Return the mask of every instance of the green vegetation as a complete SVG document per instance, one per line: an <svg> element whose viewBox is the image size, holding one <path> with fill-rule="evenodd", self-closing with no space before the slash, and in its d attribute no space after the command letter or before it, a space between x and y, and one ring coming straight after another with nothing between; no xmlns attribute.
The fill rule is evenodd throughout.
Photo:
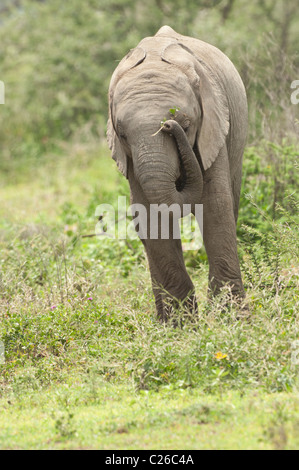
<svg viewBox="0 0 299 470"><path fill-rule="evenodd" d="M75 138L81 142L104 137L107 111L107 91L111 75L118 61L144 37L155 34L162 25L168 24L181 33L197 37L214 44L229 56L240 72L245 84L249 101L250 135L255 141L262 137L272 141L278 141L287 134L295 134L295 106L290 106L291 82L297 78L299 65L297 48L299 23L296 0L256 0L194 1L170 0L147 2L132 0L95 0L64 2L57 0L40 1L36 0L6 1L0 33L0 48L1 79L6 85L6 105L1 108L0 138L3 148L0 165L4 170L19 165L20 159L26 159L26 165L43 159L46 151L57 151L58 140ZM8 4L17 4L20 8L9 10Z"/></svg>
<svg viewBox="0 0 299 470"><path fill-rule="evenodd" d="M298 447L299 403L297 396L298 365L292 363L298 332L298 230L284 209L276 223L260 216L261 224L270 224L273 231L243 226L244 236L239 238L244 277L251 319L237 319L238 309L225 307L219 298L211 303L206 300L207 270L204 251L184 253L200 300L200 314L195 326L186 324L183 329L175 329L157 323L149 276L141 243L133 240L120 242L102 238L81 238L94 231L96 203L114 200L116 186L127 195L127 186L117 172L106 148L100 151L73 146L59 159L50 156L45 167L39 167L31 181L2 185L0 238L1 258L0 336L5 345L5 363L1 365L1 448L294 448ZM258 173L247 179L247 190L258 199L257 180L262 175L271 181L273 174L267 166L258 167ZM257 207L246 198L244 203L243 221L256 220ZM269 191L259 203L264 210L272 204L273 193Z"/></svg>
<svg viewBox="0 0 299 470"><path fill-rule="evenodd" d="M0 29L1 51L1 79L6 83L6 104L0 108L2 154L0 164L0 336L5 348L5 361L0 364L0 448L192 449L200 448L213 449L297 449L299 445L298 352L299 267L298 196L298 146L295 115L299 108L290 104L290 82L299 78L295 55L298 21L292 13L295 2L203 2L187 2L192 7L185 12L185 2L156 1L151 7L130 1L40 2L17 2L22 8L10 10L11 2L5 2ZM185 260L195 285L199 302L199 316L195 323L175 329L157 322L147 265L142 245L138 240L117 241L94 236L96 206L107 202L116 207L118 195L129 196L127 181L118 173L104 141L108 83L116 62L145 35L154 33L164 22L185 34L193 35L215 44L228 53L240 70L249 92L251 130L244 160L244 173L238 230L240 256L250 315L242 319L236 306L226 307L230 292L224 289L221 297L209 301L206 296L208 264L204 250L184 252Z"/></svg>

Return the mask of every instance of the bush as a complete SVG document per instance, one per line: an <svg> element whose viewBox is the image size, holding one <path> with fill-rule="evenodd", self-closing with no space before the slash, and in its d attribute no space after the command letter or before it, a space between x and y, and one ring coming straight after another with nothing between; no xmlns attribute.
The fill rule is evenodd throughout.
<svg viewBox="0 0 299 470"><path fill-rule="evenodd" d="M1 50L0 54L1 78L6 84L6 105L1 107L0 137L3 147L1 166L6 168L12 160L24 157L27 162L42 157L45 151L57 148L57 141L79 135L80 140L90 140L91 136L104 137L107 114L107 91L111 75L118 61L145 36L153 35L165 23L182 33L200 38L215 45L227 53L240 71L246 86L249 100L250 136L255 139L262 135L279 141L283 135L294 132L294 119L295 107L290 104L290 84L298 75L298 60L295 55L296 47L296 17L292 13L293 6L291 1L286 8L281 0L266 11L268 3L256 1L250 4L244 0L233 2L188 2L168 1L146 4L129 0L117 0L113 2L94 0L65 2L24 0L16 3L20 8L9 10L7 1L4 20L0 28Z"/></svg>

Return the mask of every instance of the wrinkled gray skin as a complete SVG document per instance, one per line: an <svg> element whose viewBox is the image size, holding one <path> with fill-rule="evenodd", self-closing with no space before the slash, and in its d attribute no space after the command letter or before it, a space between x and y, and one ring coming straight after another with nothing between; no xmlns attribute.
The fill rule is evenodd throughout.
<svg viewBox="0 0 299 470"><path fill-rule="evenodd" d="M245 90L239 74L228 58L218 49L202 41L180 35L168 26L164 26L152 37L146 38L120 62L111 79L109 94L108 143L120 170L129 180L131 191L131 202L144 204L148 208L150 204L191 204L193 212L195 204L203 204L203 238L209 261L209 285L212 293L217 294L224 283L229 283L235 297L244 298L244 292L237 253L236 229L241 181L242 158L247 132L247 104ZM196 310L194 286L186 270L183 258L181 240L170 239L142 240L147 253L158 315L161 320L166 321L171 313L170 298L173 306L178 301L183 302L190 311ZM169 110L175 106L180 109L172 122ZM161 119L167 118L162 130L153 136L159 130Z"/></svg>

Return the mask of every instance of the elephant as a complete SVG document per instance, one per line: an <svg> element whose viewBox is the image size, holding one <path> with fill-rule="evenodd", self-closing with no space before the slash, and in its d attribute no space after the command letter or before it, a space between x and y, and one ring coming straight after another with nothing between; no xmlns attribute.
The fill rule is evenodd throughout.
<svg viewBox="0 0 299 470"><path fill-rule="evenodd" d="M203 240L209 263L209 296L218 295L224 285L229 285L234 298L243 300L245 296L237 250L236 227L241 186L243 153L246 141L248 114L245 88L238 72L227 56L214 46L195 38L180 35L168 26L164 26L152 37L146 37L120 61L111 78L108 95L109 103L109 117L107 125L107 138L109 147L120 171L129 181L132 204L141 204L149 209L151 205L189 205L192 214L196 204L203 204ZM148 261L158 318L163 322L174 317L177 306L183 306L192 317L198 312L194 286L187 272L184 261L181 240L170 235L169 239L142 237Z"/></svg>

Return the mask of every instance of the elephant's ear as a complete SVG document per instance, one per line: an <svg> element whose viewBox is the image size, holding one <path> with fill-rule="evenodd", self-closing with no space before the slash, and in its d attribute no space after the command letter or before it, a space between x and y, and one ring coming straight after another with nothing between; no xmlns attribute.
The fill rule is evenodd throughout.
<svg viewBox="0 0 299 470"><path fill-rule="evenodd" d="M229 111L226 97L209 67L202 61L187 47L180 43L168 45L162 53L162 60L175 65L183 71L187 76L201 107L202 113L202 118L199 122L199 126L197 136L197 144L201 157L203 166L206 171L216 159L225 142L229 129Z"/></svg>
<svg viewBox="0 0 299 470"><path fill-rule="evenodd" d="M110 81L109 92L109 117L107 125L107 139L109 147L112 153L112 157L116 162L119 169L123 175L127 177L127 156L118 137L114 120L115 104L113 99L116 85L126 72L140 64L146 58L146 52L142 48L138 47L129 52L121 61L115 70Z"/></svg>
<svg viewBox="0 0 299 470"><path fill-rule="evenodd" d="M111 151L111 156L116 162L119 169L123 175L127 178L127 156L123 148L114 128L112 121L111 116L109 116L107 127L107 139L109 147Z"/></svg>

